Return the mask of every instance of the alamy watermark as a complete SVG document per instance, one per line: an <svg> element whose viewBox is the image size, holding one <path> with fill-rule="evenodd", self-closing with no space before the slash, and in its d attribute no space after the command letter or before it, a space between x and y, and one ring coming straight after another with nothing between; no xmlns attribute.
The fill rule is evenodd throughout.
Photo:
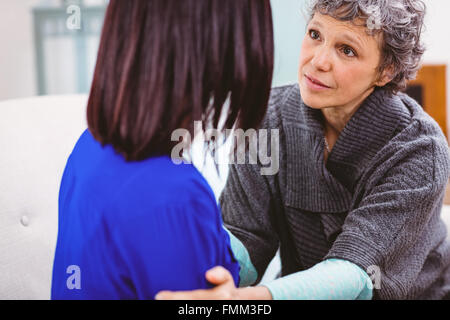
<svg viewBox="0 0 450 320"><path fill-rule="evenodd" d="M81 290L81 270L79 266L77 265L71 265L67 267L66 272L66 273L71 275L66 279L66 285L69 290Z"/></svg>
<svg viewBox="0 0 450 320"><path fill-rule="evenodd" d="M67 19L66 22L66 27L70 30L80 30L81 28L81 10L80 6L76 5L71 5L67 7L66 13L70 15Z"/></svg>
<svg viewBox="0 0 450 320"><path fill-rule="evenodd" d="M381 29L381 12L379 7L374 5L371 5L367 10L368 17L367 20L367 27L370 31L379 30Z"/></svg>
<svg viewBox="0 0 450 320"><path fill-rule="evenodd" d="M367 287L370 289L375 289L380 290L381 288L381 271L380 267L375 265L371 265L366 269L366 273L367 273L370 279L369 281L368 279Z"/></svg>
<svg viewBox="0 0 450 320"><path fill-rule="evenodd" d="M171 156L172 161L176 164L187 163L192 164L192 159L187 156L195 139L203 139L204 142L212 142L209 149L214 156L214 162L216 165L229 164L261 164L260 175L274 175L278 173L279 169L279 146L280 142L278 129L261 129L257 130L253 129L249 129L245 131L241 129L225 129L225 141L231 141L233 145L230 152L225 156L221 156L218 142L224 136L216 129L209 129L203 130L203 126L201 121L194 121L194 138L187 129L178 129L172 132L171 139L174 142L181 141L172 149Z"/></svg>

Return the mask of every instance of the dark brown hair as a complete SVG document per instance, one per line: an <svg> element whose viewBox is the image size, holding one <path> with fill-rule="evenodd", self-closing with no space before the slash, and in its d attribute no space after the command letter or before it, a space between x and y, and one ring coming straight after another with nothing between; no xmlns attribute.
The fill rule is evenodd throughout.
<svg viewBox="0 0 450 320"><path fill-rule="evenodd" d="M107 9L92 86L88 103L87 117L90 132L103 145L110 144L129 161L135 161L158 155L169 155L176 142L171 142L171 133L177 129L184 128L193 133L194 121L203 121L204 128L211 125L221 131L234 127L243 129L258 128L266 113L272 79L274 54L272 18L270 0L111 0ZM224 126L218 129L219 121L225 120ZM229 106L223 107L228 100Z"/></svg>

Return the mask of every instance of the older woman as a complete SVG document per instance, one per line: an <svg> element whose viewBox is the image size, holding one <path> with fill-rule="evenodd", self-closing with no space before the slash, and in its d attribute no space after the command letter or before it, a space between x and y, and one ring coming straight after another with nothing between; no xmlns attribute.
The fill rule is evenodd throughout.
<svg viewBox="0 0 450 320"><path fill-rule="evenodd" d="M273 89L264 128L279 129L281 167L276 176L260 176L258 165L233 165L221 201L225 225L232 234L232 247L241 264L241 286L258 281L279 247L281 253L282 277L262 286L235 289L229 275L219 267L206 274L209 281L219 284L214 290L172 293L163 291L159 298L174 298L303 299L441 299L450 294L450 244L446 239L446 229L440 217L443 195L449 176L449 155L447 142L439 127L414 100L399 91L405 88L407 80L414 78L424 51L420 40L426 6L419 0L315 0L300 56L299 84Z"/></svg>

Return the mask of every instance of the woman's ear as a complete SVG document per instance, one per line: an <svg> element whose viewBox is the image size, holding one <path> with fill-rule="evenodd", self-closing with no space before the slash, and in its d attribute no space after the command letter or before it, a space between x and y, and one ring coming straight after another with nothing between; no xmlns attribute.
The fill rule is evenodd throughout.
<svg viewBox="0 0 450 320"><path fill-rule="evenodd" d="M377 86L382 87L384 86L394 79L394 68L391 66L389 66L384 69L382 73L379 77L375 84Z"/></svg>

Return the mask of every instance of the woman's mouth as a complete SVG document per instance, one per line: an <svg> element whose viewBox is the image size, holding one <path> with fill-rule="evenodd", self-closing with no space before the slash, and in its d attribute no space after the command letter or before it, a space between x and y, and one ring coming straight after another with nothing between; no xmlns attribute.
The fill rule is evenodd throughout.
<svg viewBox="0 0 450 320"><path fill-rule="evenodd" d="M327 86L318 80L307 75L305 75L306 83L309 88L313 90L322 90L329 89L331 88Z"/></svg>

